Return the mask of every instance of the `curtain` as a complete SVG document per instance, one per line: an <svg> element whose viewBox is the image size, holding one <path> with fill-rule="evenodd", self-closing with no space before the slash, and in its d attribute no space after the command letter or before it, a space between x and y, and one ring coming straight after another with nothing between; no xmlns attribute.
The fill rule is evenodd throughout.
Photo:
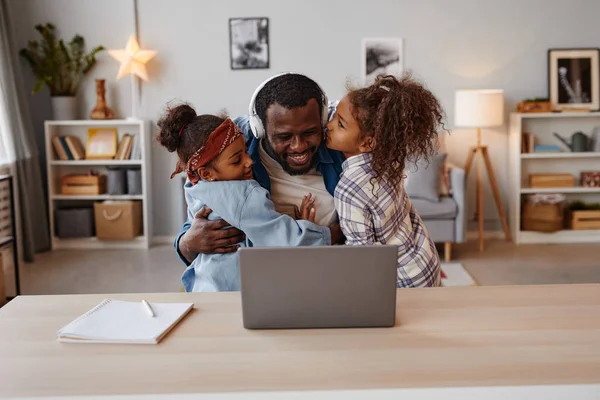
<svg viewBox="0 0 600 400"><path fill-rule="evenodd" d="M4 164L10 164L13 172L17 194L19 200L17 217L20 221L19 239L22 245L23 260L27 262L33 261L36 252L50 249L50 241L47 212L40 167L38 150L35 143L34 131L29 112L19 61L18 50L15 45L12 28L9 20L8 5L6 0L0 0L0 162Z"/></svg>

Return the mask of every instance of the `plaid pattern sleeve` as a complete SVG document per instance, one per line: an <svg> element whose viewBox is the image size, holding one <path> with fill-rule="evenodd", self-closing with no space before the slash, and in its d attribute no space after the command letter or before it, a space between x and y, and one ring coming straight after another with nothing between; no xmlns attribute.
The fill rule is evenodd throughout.
<svg viewBox="0 0 600 400"><path fill-rule="evenodd" d="M360 190L352 180L352 176L345 176L342 174L340 181L336 187L334 199L335 208L338 214L341 229L345 233L350 231L351 235L345 235L347 240L346 245L372 245L376 243L373 221L370 213L365 203L361 197L355 194Z"/></svg>
<svg viewBox="0 0 600 400"><path fill-rule="evenodd" d="M385 244L398 246L398 260L397 287L406 287L439 286L441 265L436 248L416 210L403 190L392 190L382 178L372 182L372 171L370 165L370 157L367 153L347 158L343 165L343 171L335 191L334 202L339 216L341 228L347 240L346 245L362 245Z"/></svg>

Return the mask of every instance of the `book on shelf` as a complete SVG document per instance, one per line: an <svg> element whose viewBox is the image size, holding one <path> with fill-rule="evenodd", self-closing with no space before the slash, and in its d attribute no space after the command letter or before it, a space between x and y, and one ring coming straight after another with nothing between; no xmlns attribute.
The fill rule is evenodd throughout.
<svg viewBox="0 0 600 400"><path fill-rule="evenodd" d="M130 157L134 140L134 136L127 133L124 135L119 144L115 158L117 160L126 160L130 159Z"/></svg>
<svg viewBox="0 0 600 400"><path fill-rule="evenodd" d="M561 150L560 146L556 145L535 145L534 148L534 153L557 153L561 152Z"/></svg>
<svg viewBox="0 0 600 400"><path fill-rule="evenodd" d="M127 139L127 144L126 151L124 157L125 161L126 160L130 159L134 138L132 135L129 135Z"/></svg>
<svg viewBox="0 0 600 400"><path fill-rule="evenodd" d="M135 160L141 160L142 158L141 144L138 136L136 139L134 136L132 150L131 154L130 159Z"/></svg>
<svg viewBox="0 0 600 400"><path fill-rule="evenodd" d="M72 155L75 160L80 160L85 159L85 150L81 142L78 137L74 136L66 136L65 141Z"/></svg>
<svg viewBox="0 0 600 400"><path fill-rule="evenodd" d="M531 133L527 132L522 133L521 149L521 153L530 153L534 152L535 146L535 135Z"/></svg>
<svg viewBox="0 0 600 400"><path fill-rule="evenodd" d="M65 149L61 141L59 136L54 136L51 141L55 152L57 157L61 160L69 160L69 158Z"/></svg>
<svg viewBox="0 0 600 400"><path fill-rule="evenodd" d="M54 136L51 141L57 157L61 160L80 160L85 159L85 151L81 142L78 137L72 136Z"/></svg>

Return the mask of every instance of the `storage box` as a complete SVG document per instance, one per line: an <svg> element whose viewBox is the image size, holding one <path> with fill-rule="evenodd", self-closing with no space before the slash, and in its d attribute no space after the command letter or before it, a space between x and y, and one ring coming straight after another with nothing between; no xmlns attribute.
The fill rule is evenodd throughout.
<svg viewBox="0 0 600 400"><path fill-rule="evenodd" d="M600 171L584 171L580 173L581 181L581 185L584 187L600 187Z"/></svg>
<svg viewBox="0 0 600 400"><path fill-rule="evenodd" d="M523 208L522 223L523 230L530 231L551 232L555 232L563 229L564 223L564 211L561 204L534 204L526 203Z"/></svg>
<svg viewBox="0 0 600 400"><path fill-rule="evenodd" d="M141 169L138 168L134 169L127 169L127 194L132 195L138 195L142 194L142 188Z"/></svg>
<svg viewBox="0 0 600 400"><path fill-rule="evenodd" d="M574 187L575 185L575 180L573 174L529 174L529 184L531 188L551 188Z"/></svg>
<svg viewBox="0 0 600 400"><path fill-rule="evenodd" d="M549 101L522 101L517 104L517 112L522 113L543 113L552 112L552 103Z"/></svg>
<svg viewBox="0 0 600 400"><path fill-rule="evenodd" d="M126 194L126 189L127 185L126 178L126 170L121 168L108 169L107 188L108 194L113 195L122 195Z"/></svg>
<svg viewBox="0 0 600 400"><path fill-rule="evenodd" d="M116 202L98 202L94 204L94 209L96 228L96 237L100 240L132 240L142 234L142 211L141 202L137 201L124 201Z"/></svg>
<svg viewBox="0 0 600 400"><path fill-rule="evenodd" d="M66 175L61 178L61 194L78 195L96 195L106 193L106 176L104 175L91 176L85 175Z"/></svg>
<svg viewBox="0 0 600 400"><path fill-rule="evenodd" d="M575 230L587 230L600 229L600 210L580 210L574 211L570 210L568 213L568 220L570 229Z"/></svg>
<svg viewBox="0 0 600 400"><path fill-rule="evenodd" d="M55 209L55 216L56 236L60 238L73 238L90 237L94 236L94 221L93 208L89 207L85 208L75 208Z"/></svg>

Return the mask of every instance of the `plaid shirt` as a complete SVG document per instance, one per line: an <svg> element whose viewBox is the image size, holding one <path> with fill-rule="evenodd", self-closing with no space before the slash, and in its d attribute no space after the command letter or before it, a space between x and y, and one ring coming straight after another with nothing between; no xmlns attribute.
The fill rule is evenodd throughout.
<svg viewBox="0 0 600 400"><path fill-rule="evenodd" d="M398 246L397 287L410 287L439 286L441 265L438 253L420 217L403 189L394 192L384 179L374 183L374 197L371 182L372 172L369 154L361 154L347 159L343 164L343 170L334 195L335 206L339 216L341 228L347 239L346 245L357 245L392 244Z"/></svg>

